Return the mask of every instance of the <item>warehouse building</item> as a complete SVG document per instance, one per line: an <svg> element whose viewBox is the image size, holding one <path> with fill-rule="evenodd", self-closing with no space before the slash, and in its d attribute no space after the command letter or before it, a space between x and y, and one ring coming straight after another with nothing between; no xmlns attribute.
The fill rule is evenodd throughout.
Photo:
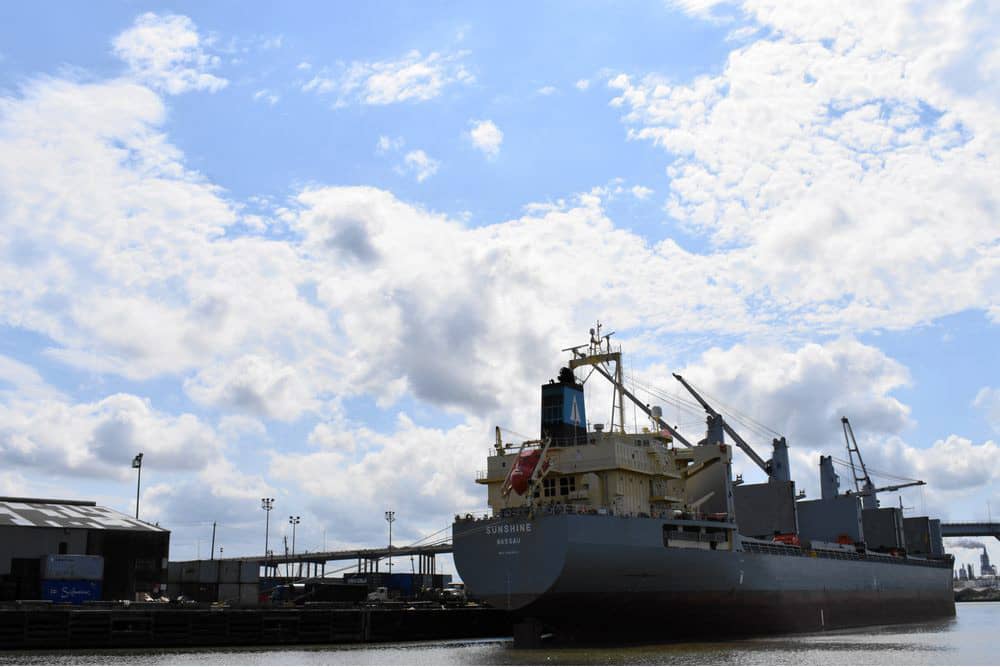
<svg viewBox="0 0 1000 667"><path fill-rule="evenodd" d="M46 563L51 563L53 555L87 555L103 557L103 571L100 576L99 598L107 600L135 599L137 593L158 594L166 580L170 533L166 530L88 501L0 497L0 600L44 599L46 594L43 585Z"/></svg>

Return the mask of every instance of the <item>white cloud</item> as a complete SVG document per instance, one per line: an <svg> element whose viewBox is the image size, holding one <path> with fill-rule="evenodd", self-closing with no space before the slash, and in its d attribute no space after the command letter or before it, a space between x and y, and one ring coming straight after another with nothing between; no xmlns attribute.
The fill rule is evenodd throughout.
<svg viewBox="0 0 1000 667"><path fill-rule="evenodd" d="M891 395L893 391L908 384L910 380L907 369L877 349L850 339L841 339L821 345L812 343L793 350L770 346L738 344L727 349L711 348L681 373L694 385L785 435L791 447L819 448L839 436L841 416L847 415L858 432L883 435L900 433L910 422L909 408ZM682 386L673 389L686 397Z"/></svg>
<svg viewBox="0 0 1000 667"><path fill-rule="evenodd" d="M1000 454L1000 446L991 440L977 446L969 439L950 434L947 438L935 441L930 448L917 448L909 445L897 438L891 438L879 446L872 465L880 467L884 470L927 481L932 493L958 492L964 494L980 489L989 487L1000 480L1000 469L994 464Z"/></svg>
<svg viewBox="0 0 1000 667"><path fill-rule="evenodd" d="M446 87L458 84L471 84L475 79L462 62L468 52L445 54L433 52L425 56L414 49L398 60L371 62L354 61L336 74L322 72L302 86L302 91L320 94L333 93L338 94L338 104L343 105L350 101L371 105L384 105L409 101L420 102L429 100L441 95Z"/></svg>
<svg viewBox="0 0 1000 667"><path fill-rule="evenodd" d="M219 432L225 439L228 442L240 440L246 438L255 438L259 439L266 438L267 434L267 428L260 420L249 416L237 414L224 415L220 420L217 427Z"/></svg>
<svg viewBox="0 0 1000 667"><path fill-rule="evenodd" d="M29 483L21 473L9 470L0 472L0 495L16 497L30 497L29 487ZM0 54L0 61L2 61L2 54Z"/></svg>
<svg viewBox="0 0 1000 667"><path fill-rule="evenodd" d="M184 387L189 396L200 403L251 415L287 421L295 420L305 412L316 407L315 395L317 390L298 368L267 356L248 354L237 359L204 368L193 377L185 380Z"/></svg>
<svg viewBox="0 0 1000 667"><path fill-rule="evenodd" d="M573 85L580 91L585 91L589 89L590 85L590 81L587 79L580 79Z"/></svg>
<svg viewBox="0 0 1000 667"><path fill-rule="evenodd" d="M669 0L669 4L685 13L697 18L713 23L722 24L732 21L734 17L719 10L726 8L731 9L735 3L730 0Z"/></svg>
<svg viewBox="0 0 1000 667"><path fill-rule="evenodd" d="M260 38L260 48L264 50L278 49L282 47L283 41L283 35L276 35L278 36L264 37Z"/></svg>
<svg viewBox="0 0 1000 667"><path fill-rule="evenodd" d="M1000 432L1000 389L989 387L983 387L977 394L973 402L974 406L982 410L989 424L994 431Z"/></svg>
<svg viewBox="0 0 1000 667"><path fill-rule="evenodd" d="M650 188L640 185L636 185L631 188L631 192L635 198L642 200L646 199L653 194L654 190Z"/></svg>
<svg viewBox="0 0 1000 667"><path fill-rule="evenodd" d="M554 94L558 92L558 89L556 87L549 85L539 88L537 91L538 94L544 96L549 96Z"/></svg>
<svg viewBox="0 0 1000 667"><path fill-rule="evenodd" d="M470 121L471 128L468 134L474 146L483 152L488 157L493 158L498 155L503 139L503 132L490 120L478 120L474 121Z"/></svg>
<svg viewBox="0 0 1000 667"><path fill-rule="evenodd" d="M133 76L143 82L172 94L178 94L192 90L217 91L229 84L227 80L207 72L219 65L219 58L204 52L204 42L191 19L182 15L146 13L138 17L132 26L114 39L113 44L115 54L127 63Z"/></svg>
<svg viewBox="0 0 1000 667"><path fill-rule="evenodd" d="M705 284L705 265L670 242L653 249L637 236L617 229L601 210L600 196L584 195L577 204L551 205L517 220L472 228L400 201L387 192L369 188L315 188L298 196L302 209L295 228L303 237L304 251L330 269L317 286L317 298L339 317L339 327L353 356L345 384L383 396L386 387L399 386L423 401L482 413L509 405L533 405L538 368L556 367L559 355L551 340L574 340L598 311L625 327L636 326L645 315L655 318L666 331L724 327L744 332L755 327L743 316L744 305L726 286ZM503 379L490 370L500 358L510 360ZM540 262L551 269L543 273L534 269ZM594 259L584 265L578 259L584 255ZM681 319L664 313L688 313ZM507 322L502 332L494 324Z"/></svg>
<svg viewBox="0 0 1000 667"><path fill-rule="evenodd" d="M412 176L417 182L421 183L436 173L440 166L440 161L432 158L422 149L417 149L407 152L403 157L402 162L396 165L394 169L399 174ZM376 145L376 155L384 155L400 152L406 143L402 137L393 138L388 136L380 136Z"/></svg>
<svg viewBox="0 0 1000 667"><path fill-rule="evenodd" d="M0 403L0 458L7 464L21 470L35 468L53 474L64 472L90 476L121 477L127 474L129 461L139 451L144 452L148 461L162 470L198 470L221 455L222 444L212 428L191 414L171 415L156 411L147 400L128 394L114 394L96 402L75 404L60 400L10 400Z"/></svg>
<svg viewBox="0 0 1000 667"><path fill-rule="evenodd" d="M807 489L814 498L818 491L818 459L821 454L847 459L840 417L848 416L866 462L877 485L889 485L898 480L885 474L926 481L928 486L899 492L911 503L920 501L923 511L949 516L958 504L989 491L1000 478L1000 469L990 463L1000 453L994 441L977 444L953 433L921 447L908 443L902 434L913 426L909 408L891 394L910 384L909 370L876 348L846 338L823 344L806 344L796 349L740 344L725 349L710 348L680 372L710 402L765 460L771 456L771 439L779 433L787 438L793 474L799 489ZM679 384L675 384L666 367L658 366L642 371L643 378L666 378L656 383L671 400L650 396L652 402L663 405L665 419L681 425L681 432L694 442L704 436L704 413ZM737 451L733 466L750 480L763 480L763 473ZM848 470L840 469L843 491L851 484ZM692 407L676 408L678 397Z"/></svg>
<svg viewBox="0 0 1000 667"><path fill-rule="evenodd" d="M26 86L21 98L0 101L0 198L8 204L0 211L0 223L7 232L0 240L0 311L5 324L41 333L51 341L47 355L75 366L136 379L180 374L272 346L324 358L331 326L326 316L299 289L308 279L292 246L251 236L223 236L223 230L240 222L236 208L220 196L218 189L184 167L181 154L157 128L166 115L162 102L150 89L122 81L95 85L46 80Z"/></svg>
<svg viewBox="0 0 1000 667"><path fill-rule="evenodd" d="M381 525L372 525L371 518L389 507L396 509L400 541L409 541L449 526L455 513L479 510L485 507L484 497L473 481L477 467L482 467L485 450L467 446L481 436L488 424L477 420L444 430L421 427L404 414L399 414L391 433L383 434L365 430L338 434L326 430L310 439L320 450L304 454L272 453L269 468L274 477L301 489L310 499L310 507L317 509L338 527L340 534L352 535L357 543L373 543L383 536ZM347 456L354 443L362 444L363 454L355 459Z"/></svg>
<svg viewBox="0 0 1000 667"><path fill-rule="evenodd" d="M834 11L800 5L747 3L743 11L766 29L760 39L731 52L721 72L680 85L655 75L610 78L631 139L652 141L671 153L669 213L693 230L709 236L745 290L760 295L759 308L817 327L838 331L874 327L902 328L965 308L995 309L1000 275L1000 227L989 223L1000 202L994 183L1000 182L1000 133L995 122L1000 88L987 74L1000 53L986 26L1000 26L996 11L981 15L953 4L917 12L901 5L842 4ZM698 3L693 9L712 9L713 3Z"/></svg>
<svg viewBox="0 0 1000 667"><path fill-rule="evenodd" d="M376 154L382 154L399 151L405 144L403 137L390 137L385 135L381 135L378 140L376 146Z"/></svg>
<svg viewBox="0 0 1000 667"><path fill-rule="evenodd" d="M30 398L62 398L62 394L47 383L35 369L28 365L6 356L0 354L0 398L5 399Z"/></svg>
<svg viewBox="0 0 1000 667"><path fill-rule="evenodd" d="M404 156L403 171L412 174L418 182L422 182L437 172L440 165L439 161L429 157L423 150L415 150L409 152Z"/></svg>
<svg viewBox="0 0 1000 667"><path fill-rule="evenodd" d="M254 93L253 98L254 102L263 101L273 107L280 99L280 96L267 89L260 89Z"/></svg>

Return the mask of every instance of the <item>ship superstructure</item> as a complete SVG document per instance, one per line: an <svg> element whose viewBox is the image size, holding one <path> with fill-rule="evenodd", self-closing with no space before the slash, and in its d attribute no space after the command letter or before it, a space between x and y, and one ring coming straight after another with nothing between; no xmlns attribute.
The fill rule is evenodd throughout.
<svg viewBox="0 0 1000 667"><path fill-rule="evenodd" d="M516 444L504 443L499 427L487 467L476 480L486 486L490 516L457 518L453 530L456 565L472 596L517 612L532 628L549 627L590 633L596 630L689 634L728 620L731 633L804 629L887 622L953 614L951 558L944 554L939 523L925 517L903 518L900 509L878 507L877 492L921 483L907 480L879 490L872 482L845 417L844 430L853 473L856 489L841 494L832 457L821 458L821 498L805 501L790 478L787 443L782 436L772 439L770 459L763 459L685 378L674 375L706 413L706 436L694 444L663 419L662 410L642 402L622 381L622 353L597 326L587 344L565 349L571 356L556 378L541 387L540 438ZM587 425L584 384L596 375L610 382L613 393L611 423ZM748 485L732 475L734 445L767 474L766 482ZM624 407L627 400L648 419L647 426L626 432ZM675 613L669 626L660 624L658 613Z"/></svg>

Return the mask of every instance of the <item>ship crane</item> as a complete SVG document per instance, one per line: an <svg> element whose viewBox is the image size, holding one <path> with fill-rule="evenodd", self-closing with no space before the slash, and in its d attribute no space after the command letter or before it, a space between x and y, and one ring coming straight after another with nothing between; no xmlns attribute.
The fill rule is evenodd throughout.
<svg viewBox="0 0 1000 667"><path fill-rule="evenodd" d="M674 373L673 375L692 395L701 405L709 415L708 426L710 436L715 436L717 442L723 441L719 429L724 430L754 463L770 476L774 474L771 463L760 457L752 448L724 419L680 374Z"/></svg>
<svg viewBox="0 0 1000 667"><path fill-rule="evenodd" d="M853 430L847 417L843 416L841 420L848 452L850 465L856 493L862 497L862 505L864 509L874 509L878 507L877 494L881 492L898 490L909 487L926 485L925 481L919 480L910 481L876 488L873 482L861 455ZM857 458L860 475L854 461L855 456Z"/></svg>

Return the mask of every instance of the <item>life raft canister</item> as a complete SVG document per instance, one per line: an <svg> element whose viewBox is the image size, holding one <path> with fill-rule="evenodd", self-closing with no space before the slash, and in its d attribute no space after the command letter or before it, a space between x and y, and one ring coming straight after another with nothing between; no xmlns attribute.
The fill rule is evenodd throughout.
<svg viewBox="0 0 1000 667"><path fill-rule="evenodd" d="M503 495L507 497L512 489L519 495L524 495L528 489L532 475L539 462L541 455L541 451L537 449L520 452L516 458L506 479L503 488Z"/></svg>

